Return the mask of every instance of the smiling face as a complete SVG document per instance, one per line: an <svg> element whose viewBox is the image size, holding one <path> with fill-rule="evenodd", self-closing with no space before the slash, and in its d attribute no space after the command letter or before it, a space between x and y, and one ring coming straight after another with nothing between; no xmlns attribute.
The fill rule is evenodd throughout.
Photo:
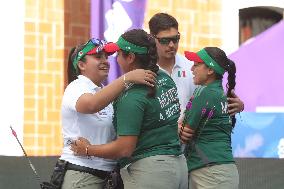
<svg viewBox="0 0 284 189"><path fill-rule="evenodd" d="M78 66L81 71L81 74L87 77L93 81L96 85L100 86L103 81L107 78L109 71L110 66L108 60L108 54L103 51L93 55L86 55L85 58L85 62L81 61L80 60Z"/></svg>
<svg viewBox="0 0 284 189"><path fill-rule="evenodd" d="M195 85L204 85L208 84L209 81L211 77L210 77L212 74L212 70L203 63L194 62L194 64L191 68L192 73L194 77L193 76L193 80Z"/></svg>

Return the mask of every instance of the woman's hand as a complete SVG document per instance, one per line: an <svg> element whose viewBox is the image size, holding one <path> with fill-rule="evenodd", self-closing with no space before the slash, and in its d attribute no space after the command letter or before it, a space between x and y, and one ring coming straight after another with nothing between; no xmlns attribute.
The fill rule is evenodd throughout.
<svg viewBox="0 0 284 189"><path fill-rule="evenodd" d="M136 69L129 72L124 75L125 77L125 82L129 83L144 84L151 87L154 87L156 82L156 77L157 75L153 72L149 70L140 69Z"/></svg>
<svg viewBox="0 0 284 189"><path fill-rule="evenodd" d="M183 126L180 124L178 124L178 127L179 137L182 143L186 144L190 140L193 138L195 131L191 129L188 125L184 126Z"/></svg>
<svg viewBox="0 0 284 189"><path fill-rule="evenodd" d="M83 156L88 156L88 147L91 145L89 141L86 139L82 137L77 138L79 139L73 141L71 145L71 148L70 148L74 153L74 155Z"/></svg>
<svg viewBox="0 0 284 189"><path fill-rule="evenodd" d="M228 112L231 116L235 115L235 114L240 112L244 110L244 104L240 99L235 93L233 89L232 92L232 97L228 98L227 97L228 103Z"/></svg>

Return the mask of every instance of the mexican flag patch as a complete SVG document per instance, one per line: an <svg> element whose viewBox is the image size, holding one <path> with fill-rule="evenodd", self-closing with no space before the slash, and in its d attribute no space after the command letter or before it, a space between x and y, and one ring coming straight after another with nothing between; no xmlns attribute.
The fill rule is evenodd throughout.
<svg viewBox="0 0 284 189"><path fill-rule="evenodd" d="M185 70L183 71L178 71L178 77L186 77L186 73Z"/></svg>

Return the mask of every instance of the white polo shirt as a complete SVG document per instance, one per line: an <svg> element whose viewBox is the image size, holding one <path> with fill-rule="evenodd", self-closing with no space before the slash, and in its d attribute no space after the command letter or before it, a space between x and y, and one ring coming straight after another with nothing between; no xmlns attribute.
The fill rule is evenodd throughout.
<svg viewBox="0 0 284 189"><path fill-rule="evenodd" d="M89 157L74 156L72 151L70 149L70 142L80 136L85 138L89 140L91 144L104 144L113 141L116 137L115 131L112 124L113 108L111 104L110 104L98 113L90 114L84 114L77 112L75 106L77 101L80 96L86 93L90 93L95 94L101 88L96 85L88 78L80 74L77 79L70 83L65 90L64 95L62 101L62 108L61 112L63 129L62 130L64 142L63 152L60 158L74 164L92 168L107 171L112 171L116 163L114 160L99 158L93 156Z"/></svg>
<svg viewBox="0 0 284 189"><path fill-rule="evenodd" d="M193 82L193 76L191 70L191 68L194 63L190 61L183 56L179 54L176 54L175 59L175 64L173 67L172 72L171 74L164 70L165 72L171 76L175 83L177 87L178 94L179 100L181 107L181 115L183 115L183 113L190 98L193 94L194 91L196 87Z"/></svg>

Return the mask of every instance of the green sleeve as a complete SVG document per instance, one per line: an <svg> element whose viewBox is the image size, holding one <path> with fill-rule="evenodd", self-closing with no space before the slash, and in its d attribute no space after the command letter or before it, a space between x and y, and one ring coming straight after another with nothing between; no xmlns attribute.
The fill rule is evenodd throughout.
<svg viewBox="0 0 284 189"><path fill-rule="evenodd" d="M140 133L141 128L143 120L145 106L146 104L145 96L141 94L141 90L139 95L139 91L130 91L123 95L123 97L117 102L116 107L116 115L117 135L125 136L128 135L138 136Z"/></svg>
<svg viewBox="0 0 284 189"><path fill-rule="evenodd" d="M192 100L192 104L190 110L187 110L185 116L186 114L185 120L186 118L186 122L190 127L191 128L195 130L199 127L204 120L208 114L210 110L209 104L209 97L208 90L204 89L202 89L202 91L195 92L194 97Z"/></svg>

